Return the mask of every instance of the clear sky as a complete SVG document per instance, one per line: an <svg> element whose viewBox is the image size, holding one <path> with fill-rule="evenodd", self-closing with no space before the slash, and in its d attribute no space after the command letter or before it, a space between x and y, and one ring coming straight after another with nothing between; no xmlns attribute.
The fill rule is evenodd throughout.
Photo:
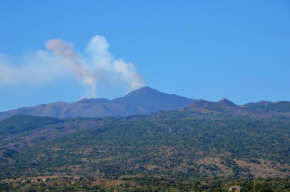
<svg viewBox="0 0 290 192"><path fill-rule="evenodd" d="M58 101L73 102L89 94L91 80L97 84L96 93L97 97L113 98L122 96L128 91L144 84L166 93L173 93L195 99L204 99L214 101L227 98L238 104L263 100L275 101L282 100L290 100L290 2L286 0L261 0L253 1L242 0L236 1L228 0L216 1L202 0L198 1L188 0L175 1L161 0L110 0L102 1L76 0L72 1L56 0L41 1L37 0L0 0L0 71L0 111ZM69 58L56 46L68 46L74 58ZM100 70L101 60L110 59L105 67L107 71ZM64 64L66 59L72 62L71 66ZM99 64L94 66L95 56ZM64 66L57 68L54 63ZM88 74L84 79L81 74ZM92 54L88 54L88 50L92 50ZM90 78L92 74L99 76Z"/></svg>

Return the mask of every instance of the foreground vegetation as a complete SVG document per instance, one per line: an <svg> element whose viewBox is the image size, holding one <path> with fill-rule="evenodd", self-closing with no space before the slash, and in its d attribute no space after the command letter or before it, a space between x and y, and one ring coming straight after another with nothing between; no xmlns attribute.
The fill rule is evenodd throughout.
<svg viewBox="0 0 290 192"><path fill-rule="evenodd" d="M275 191L279 192L290 191L290 179L262 179L250 180L252 179L234 180L221 179L209 180L196 179L188 180L180 180L151 177L119 178L104 178L82 177L53 177L47 178L43 177L41 178L29 178L23 179L7 180L0 182L0 190L3 191L72 191L88 191L111 192L118 191L118 192L141 191L165 191L218 191L227 191L232 186L237 185L243 188L244 191L274 192Z"/></svg>
<svg viewBox="0 0 290 192"><path fill-rule="evenodd" d="M133 116L125 118L78 118L58 120L53 118L24 116L15 116L0 122L0 170L1 190L34 191L52 190L65 191L84 191L88 190L99 191L121 190L126 191L189 191L193 190L202 191L225 190L231 185L238 184L248 190L253 190L253 182L256 178L256 191L289 191L290 163L290 119L286 117L276 117L260 118L256 117L206 114L196 113L188 111L180 112L164 112L147 116ZM49 179L45 181L31 182L31 180L44 177ZM76 177L83 179L74 179Z"/></svg>

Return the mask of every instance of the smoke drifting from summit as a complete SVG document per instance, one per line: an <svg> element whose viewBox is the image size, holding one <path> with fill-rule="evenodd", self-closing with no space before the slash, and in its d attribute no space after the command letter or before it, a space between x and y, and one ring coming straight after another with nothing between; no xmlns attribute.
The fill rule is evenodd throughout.
<svg viewBox="0 0 290 192"><path fill-rule="evenodd" d="M65 65L66 68L71 71L82 84L87 85L91 88L90 98L95 97L96 97L96 74L91 70L81 63L78 54L74 51L74 47L72 43L67 43L63 41L60 39L53 39L55 40L51 40L46 43L46 48L53 51L54 55L62 57L68 61Z"/></svg>
<svg viewBox="0 0 290 192"><path fill-rule="evenodd" d="M126 62L122 59L115 59L114 57L108 50L110 46L106 40L103 36L96 35L92 38L88 44L86 49L85 49L88 66L91 66L94 71L98 74L102 74L97 78L101 83L103 80L110 81L113 83L120 83L120 82L124 85L128 86L130 90L138 89L146 84L142 76L139 75L134 64L130 62Z"/></svg>
<svg viewBox="0 0 290 192"><path fill-rule="evenodd" d="M46 42L45 46L47 50L42 50L23 55L19 58L2 54L0 54L0 84L41 84L49 82L57 78L71 73L81 84L89 88L89 94L83 97L97 97L97 84L103 84L121 87L126 91L137 89L145 85L145 82L142 76L138 74L135 65L122 59L116 59L109 51L110 46L106 39L103 36L95 35L88 43L83 53L79 53L75 51L73 43L64 41L61 39L53 39Z"/></svg>

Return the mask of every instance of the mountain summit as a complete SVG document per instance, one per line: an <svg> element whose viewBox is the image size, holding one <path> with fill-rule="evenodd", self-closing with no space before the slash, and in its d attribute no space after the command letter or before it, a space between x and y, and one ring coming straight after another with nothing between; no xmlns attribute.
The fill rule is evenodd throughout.
<svg viewBox="0 0 290 192"><path fill-rule="evenodd" d="M6 118L10 117L14 115L22 115L45 116L60 118L81 117L95 117L118 116L126 116L138 114L148 114L153 112L173 110L177 110L186 106L194 100L172 94L163 93L149 87L143 87L128 94L123 97L115 99L111 101L107 99L100 98L94 99L83 99L77 102L73 103L58 102L54 103L37 105L39 106L21 108L0 113L0 121Z"/></svg>
<svg viewBox="0 0 290 192"><path fill-rule="evenodd" d="M132 92L123 97L114 100L112 101L118 103L122 104L131 105L140 107L144 109L148 112L166 111L171 110L177 110L183 107L184 107L193 101L193 99L191 99L183 97L173 94L168 94L160 92L147 86L146 86Z"/></svg>

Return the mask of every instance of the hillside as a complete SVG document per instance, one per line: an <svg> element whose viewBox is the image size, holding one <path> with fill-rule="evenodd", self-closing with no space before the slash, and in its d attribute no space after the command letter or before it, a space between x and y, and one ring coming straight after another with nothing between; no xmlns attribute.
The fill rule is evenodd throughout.
<svg viewBox="0 0 290 192"><path fill-rule="evenodd" d="M147 116L136 116L129 118L79 118L62 120L58 122L37 118L38 126L31 129L21 128L21 132L12 132L0 138L0 172L1 178L21 177L51 175L80 175L103 176L128 176L147 175L180 178L186 179L193 178L245 178L290 177L290 158L289 153L290 139L290 118L254 118L238 116L207 114L185 111L181 112L164 112ZM1 125L1 129L7 129L14 121L14 116ZM17 116L25 123L30 116Z"/></svg>
<svg viewBox="0 0 290 192"><path fill-rule="evenodd" d="M28 116L16 115L14 116L13 116L0 122L0 133L3 137L3 135L15 134L24 132L39 128L45 125L51 125L49 124L59 123L63 121L61 120L49 117L42 117Z"/></svg>
<svg viewBox="0 0 290 192"><path fill-rule="evenodd" d="M260 101L262 102L253 103L249 103L243 106L246 110L257 112L275 112L286 113L290 113L290 102L288 101L271 102L267 101Z"/></svg>
<svg viewBox="0 0 290 192"><path fill-rule="evenodd" d="M181 111L189 111L196 112L209 113L213 113L237 115L250 115L250 113L241 107L226 99L216 102L212 102L203 100L199 99L201 100L196 100L187 106L181 109Z"/></svg>

